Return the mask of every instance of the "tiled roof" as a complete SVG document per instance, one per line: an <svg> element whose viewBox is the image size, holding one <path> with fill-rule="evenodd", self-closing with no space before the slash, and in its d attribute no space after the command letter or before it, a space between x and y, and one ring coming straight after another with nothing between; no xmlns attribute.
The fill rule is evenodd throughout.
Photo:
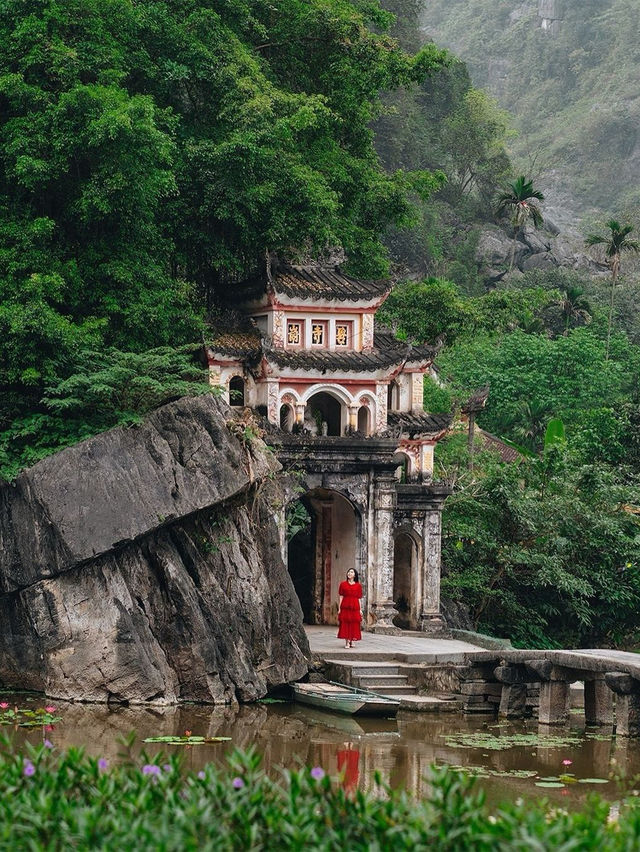
<svg viewBox="0 0 640 852"><path fill-rule="evenodd" d="M497 452L503 462L511 463L522 460L523 456L519 451L496 436L480 429L475 432L480 436L482 443L482 449Z"/></svg>
<svg viewBox="0 0 640 852"><path fill-rule="evenodd" d="M272 272L272 286L277 293L283 293L292 298L348 301L371 300L386 294L391 288L391 281L383 279L373 280L357 279L344 275L338 267L278 265Z"/></svg>
<svg viewBox="0 0 640 852"><path fill-rule="evenodd" d="M293 350L271 349L264 353L268 360L282 367L312 371L339 371L362 372L372 371L402 363L403 359L403 352L398 350L385 352L375 349L364 352L359 352L351 350L346 351L314 350Z"/></svg>
<svg viewBox="0 0 640 852"><path fill-rule="evenodd" d="M408 361L415 361L432 360L437 354L440 349L440 346L420 345L411 344L400 340L390 331L384 328L376 328L374 332L374 347L381 350L388 351L401 351L404 357Z"/></svg>
<svg viewBox="0 0 640 852"><path fill-rule="evenodd" d="M424 412L412 413L414 412L406 412L388 411L387 416L387 423L389 427L399 429L401 433L408 433L412 435L436 434L441 432L449 427L452 421L453 417L451 413L441 414L431 414Z"/></svg>
<svg viewBox="0 0 640 852"><path fill-rule="evenodd" d="M399 365L407 361L420 361L432 359L438 350L434 347L414 347L394 337L390 332L383 331L374 333L374 348L365 351L314 349L283 349L271 347L262 337L258 329L245 319L234 321L232 313L212 329L208 345L211 350L223 356L247 361L261 358L263 354L271 362L281 367L311 371L333 371L368 372Z"/></svg>
<svg viewBox="0 0 640 852"><path fill-rule="evenodd" d="M214 351L230 357L247 358L261 354L261 337L257 330L254 332L238 332L230 331L217 334L209 344L210 348Z"/></svg>
<svg viewBox="0 0 640 852"><path fill-rule="evenodd" d="M379 299L390 291L392 284L388 279L357 279L346 275L337 267L317 265L300 266L288 264L278 261L272 261L269 276L265 271L230 285L222 296L230 305L259 299L269 285L276 294L283 294L293 299L353 302Z"/></svg>

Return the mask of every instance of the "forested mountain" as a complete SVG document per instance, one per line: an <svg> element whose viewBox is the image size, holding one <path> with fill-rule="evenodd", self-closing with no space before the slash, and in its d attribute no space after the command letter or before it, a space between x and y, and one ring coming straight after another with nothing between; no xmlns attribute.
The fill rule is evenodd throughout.
<svg viewBox="0 0 640 852"><path fill-rule="evenodd" d="M630 216L640 207L640 44L640 5L634 0L467 0L458 3L447 0L423 0L421 18L424 36L449 47L468 64L474 84L487 89L513 115L518 134L509 147L521 169L535 174L546 193L555 218L570 224L577 213L598 216L603 211Z"/></svg>

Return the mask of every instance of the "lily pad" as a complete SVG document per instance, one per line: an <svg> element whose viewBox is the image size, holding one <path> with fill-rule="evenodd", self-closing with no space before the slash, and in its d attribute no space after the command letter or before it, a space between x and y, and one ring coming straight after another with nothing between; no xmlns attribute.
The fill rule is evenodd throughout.
<svg viewBox="0 0 640 852"><path fill-rule="evenodd" d="M540 782L535 782L535 786L543 788L562 788L565 786L562 782L556 781L538 781Z"/></svg>
<svg viewBox="0 0 640 852"><path fill-rule="evenodd" d="M609 783L609 779L599 778L587 778L585 779L579 779L579 783L600 784Z"/></svg>
<svg viewBox="0 0 640 852"><path fill-rule="evenodd" d="M559 776L548 776L544 777L541 777L539 780L543 782L553 782L558 781L560 780Z"/></svg>
<svg viewBox="0 0 640 852"><path fill-rule="evenodd" d="M454 736L450 735L445 735L447 746L455 748L475 748L484 751L501 751L516 747L529 747L562 748L581 744L581 737L572 735L558 736L549 735L545 736L532 733L523 734L519 733L495 735L481 732L461 733Z"/></svg>
<svg viewBox="0 0 640 852"><path fill-rule="evenodd" d="M169 745L190 745L213 744L221 742L230 741L231 737L213 737L191 736L162 736L158 737L149 737L144 739L143 742L148 743L161 743Z"/></svg>
<svg viewBox="0 0 640 852"><path fill-rule="evenodd" d="M0 710L0 725L11 725L21 727L39 727L47 725L52 725L57 722L61 721L61 717L49 712L44 708L30 709L24 709L15 707Z"/></svg>

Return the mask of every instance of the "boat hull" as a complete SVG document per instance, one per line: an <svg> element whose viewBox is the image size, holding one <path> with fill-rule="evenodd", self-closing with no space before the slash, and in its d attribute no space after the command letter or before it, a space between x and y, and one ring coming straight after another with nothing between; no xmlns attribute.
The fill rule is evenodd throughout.
<svg viewBox="0 0 640 852"><path fill-rule="evenodd" d="M397 713L399 701L367 693L353 692L347 688L341 689L331 685L319 684L293 684L295 701L328 711L353 716L367 716L394 717Z"/></svg>

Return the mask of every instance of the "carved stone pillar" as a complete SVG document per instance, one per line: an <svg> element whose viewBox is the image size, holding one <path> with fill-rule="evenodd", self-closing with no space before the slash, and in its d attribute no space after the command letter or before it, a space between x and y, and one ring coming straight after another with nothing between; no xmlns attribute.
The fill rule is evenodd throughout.
<svg viewBox="0 0 640 852"><path fill-rule="evenodd" d="M306 405L303 403L296 403L294 407L295 413L295 424L299 426L303 426L304 422L305 411Z"/></svg>
<svg viewBox="0 0 640 852"><path fill-rule="evenodd" d="M425 632L432 633L438 633L446 629L446 623L440 612L440 581L441 559L441 511L432 509L426 514L422 560L422 597L420 617L420 629Z"/></svg>
<svg viewBox="0 0 640 852"><path fill-rule="evenodd" d="M374 581L373 586L375 596L371 606L375 621L372 632L399 634L399 629L393 625L393 618L397 613L393 602L394 556L393 531L393 514L395 506L395 479L393 475L386 474L376 479L374 493L374 542L375 550L373 564Z"/></svg>
<svg viewBox="0 0 640 852"><path fill-rule="evenodd" d="M377 383L376 390L376 414L375 433L382 433L387 427L387 385L384 383Z"/></svg>
<svg viewBox="0 0 640 852"><path fill-rule="evenodd" d="M279 425L279 408L278 404L279 390L279 381L276 379L267 379L267 417L270 422L275 425Z"/></svg>
<svg viewBox="0 0 640 852"><path fill-rule="evenodd" d="M433 477L434 459L434 446L431 444L423 444L420 448L420 478L422 482L431 482Z"/></svg>
<svg viewBox="0 0 640 852"><path fill-rule="evenodd" d="M347 434L357 431L357 422L359 406L355 405L349 405L347 408L348 413L347 430Z"/></svg>

